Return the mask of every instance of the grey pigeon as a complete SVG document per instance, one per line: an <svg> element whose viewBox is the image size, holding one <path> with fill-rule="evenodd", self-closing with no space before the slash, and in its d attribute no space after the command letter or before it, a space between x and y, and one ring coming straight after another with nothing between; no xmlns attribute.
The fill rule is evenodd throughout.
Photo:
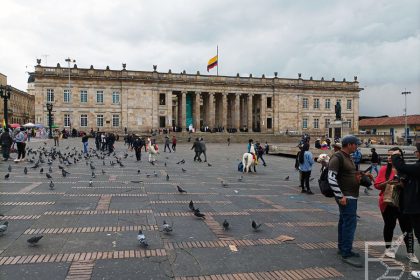
<svg viewBox="0 0 420 280"><path fill-rule="evenodd" d="M158 173L157 175L156 171L153 171L155 177L158 177Z"/></svg>
<svg viewBox="0 0 420 280"><path fill-rule="evenodd" d="M197 209L194 210L194 215L199 218L205 219L205 214L202 213Z"/></svg>
<svg viewBox="0 0 420 280"><path fill-rule="evenodd" d="M187 191L183 189L178 185L177 184L177 189L179 193L187 193Z"/></svg>
<svg viewBox="0 0 420 280"><path fill-rule="evenodd" d="M224 230L228 230L230 225L229 224L226 219L225 219L222 225L223 225Z"/></svg>
<svg viewBox="0 0 420 280"><path fill-rule="evenodd" d="M170 178L168 174L166 175L166 179L168 182Z"/></svg>
<svg viewBox="0 0 420 280"><path fill-rule="evenodd" d="M314 177L311 177L309 181L313 181L314 179Z"/></svg>
<svg viewBox="0 0 420 280"><path fill-rule="evenodd" d="M91 177L94 178L96 178L96 176L94 172L92 171Z"/></svg>
<svg viewBox="0 0 420 280"><path fill-rule="evenodd" d="M89 187L92 187L93 185L93 181L91 179L89 182Z"/></svg>
<svg viewBox="0 0 420 280"><path fill-rule="evenodd" d="M222 187L226 187L229 185L227 183L222 180L221 183Z"/></svg>
<svg viewBox="0 0 420 280"><path fill-rule="evenodd" d="M49 179L53 178L52 177L49 173L46 173L46 177Z"/></svg>
<svg viewBox="0 0 420 280"><path fill-rule="evenodd" d="M64 169L62 169L62 176L65 177L66 177L67 174L71 174Z"/></svg>
<svg viewBox="0 0 420 280"><path fill-rule="evenodd" d="M291 177L287 176L284 178L284 181L289 181L289 178Z"/></svg>
<svg viewBox="0 0 420 280"><path fill-rule="evenodd" d="M251 225L254 230L254 231L258 231L262 225L263 224L258 224L253 220L252 219L252 224Z"/></svg>
<svg viewBox="0 0 420 280"><path fill-rule="evenodd" d="M25 167L24 170L24 174L26 175L28 171L27 167Z"/></svg>
<svg viewBox="0 0 420 280"><path fill-rule="evenodd" d="M39 236L34 236L28 239L27 242L28 242L30 246L34 246L38 244L38 242L44 237L41 235Z"/></svg>
<svg viewBox="0 0 420 280"><path fill-rule="evenodd" d="M137 174L141 174L139 173L141 172L139 168L137 171Z"/></svg>
<svg viewBox="0 0 420 280"><path fill-rule="evenodd" d="M241 175L238 179L238 181L242 182L243 180L243 176Z"/></svg>
<svg viewBox="0 0 420 280"><path fill-rule="evenodd" d="M213 165L209 163L208 162L208 166L211 167Z"/></svg>
<svg viewBox="0 0 420 280"><path fill-rule="evenodd" d="M105 169L102 169L102 174L103 174L107 173L103 170Z"/></svg>
<svg viewBox="0 0 420 280"><path fill-rule="evenodd" d="M189 209L192 211L196 210L195 209L193 201L191 200L189 203Z"/></svg>
<svg viewBox="0 0 420 280"><path fill-rule="evenodd" d="M145 235L143 234L141 230L139 230L137 237L137 239L140 245L144 247L148 247L148 243L147 243Z"/></svg>
<svg viewBox="0 0 420 280"><path fill-rule="evenodd" d="M50 165L49 169L49 173L52 173L52 169Z"/></svg>
<svg viewBox="0 0 420 280"><path fill-rule="evenodd" d="M164 219L163 224L163 232L168 233L173 231L172 225L171 227Z"/></svg>
<svg viewBox="0 0 420 280"><path fill-rule="evenodd" d="M182 173L183 171L184 173L188 170L185 170L183 167L182 169Z"/></svg>
<svg viewBox="0 0 420 280"><path fill-rule="evenodd" d="M0 235L2 235L7 231L9 222L7 221L4 222L4 223L0 225Z"/></svg>
<svg viewBox="0 0 420 280"><path fill-rule="evenodd" d="M10 173L12 170L12 168L10 164L9 163L8 170Z"/></svg>
<svg viewBox="0 0 420 280"><path fill-rule="evenodd" d="M53 190L54 188L54 184L52 180L51 179L49 186L50 190Z"/></svg>
<svg viewBox="0 0 420 280"><path fill-rule="evenodd" d="M43 172L43 168L41 168L40 171L41 175Z"/></svg>
<svg viewBox="0 0 420 280"><path fill-rule="evenodd" d="M8 172L4 177L6 180L9 179L10 175Z"/></svg>

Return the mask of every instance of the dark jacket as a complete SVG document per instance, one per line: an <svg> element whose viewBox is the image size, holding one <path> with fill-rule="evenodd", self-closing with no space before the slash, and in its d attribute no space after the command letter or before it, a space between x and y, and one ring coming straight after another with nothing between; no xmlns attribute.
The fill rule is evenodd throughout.
<svg viewBox="0 0 420 280"><path fill-rule="evenodd" d="M404 184L402 199L403 199L400 203L403 213L408 214L420 214L420 160L413 164L406 164L403 160L399 155L392 155L392 163L395 167L399 173L401 178L405 177Z"/></svg>
<svg viewBox="0 0 420 280"><path fill-rule="evenodd" d="M193 145L191 149L192 150L193 148L195 152L201 152L201 148L200 141L198 140L196 140Z"/></svg>
<svg viewBox="0 0 420 280"><path fill-rule="evenodd" d="M0 144L5 146L11 146L13 142L13 138L10 135L8 131L5 131L1 134L0 139Z"/></svg>
<svg viewBox="0 0 420 280"><path fill-rule="evenodd" d="M200 142L199 143L201 152L206 152L206 144L204 140L200 140Z"/></svg>

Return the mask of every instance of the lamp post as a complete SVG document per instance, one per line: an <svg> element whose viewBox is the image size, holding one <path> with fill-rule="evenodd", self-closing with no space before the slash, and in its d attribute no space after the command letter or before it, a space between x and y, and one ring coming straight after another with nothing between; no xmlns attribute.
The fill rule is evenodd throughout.
<svg viewBox="0 0 420 280"><path fill-rule="evenodd" d="M412 93L408 91L405 91L400 94L404 95L405 99L405 106L404 110L405 120L405 134L404 132L405 138L405 145L409 144L408 143L408 139L407 126L407 95Z"/></svg>
<svg viewBox="0 0 420 280"><path fill-rule="evenodd" d="M48 112L48 116L49 132L49 136L48 134L49 139L50 139L54 138L52 136L52 115L51 113L53 109L53 104L51 103L47 103L46 105Z"/></svg>
<svg viewBox="0 0 420 280"><path fill-rule="evenodd" d="M70 103L70 99L71 93L70 95L71 89L71 68L70 70L71 63L75 63L76 61L75 59L71 59L69 56L68 58L64 60L68 63L68 87L69 101ZM71 126L71 118L70 116L71 110L69 107L69 135L72 135Z"/></svg>
<svg viewBox="0 0 420 280"><path fill-rule="evenodd" d="M11 93L11 87L6 85L7 86L4 86L0 85L0 95L2 99L3 97L4 103L4 118L5 128L9 127L8 126L8 100L10 99Z"/></svg>

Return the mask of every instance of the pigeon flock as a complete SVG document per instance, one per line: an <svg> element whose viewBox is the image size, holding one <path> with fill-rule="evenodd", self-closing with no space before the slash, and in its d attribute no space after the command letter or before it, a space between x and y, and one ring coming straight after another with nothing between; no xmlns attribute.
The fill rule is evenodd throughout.
<svg viewBox="0 0 420 280"><path fill-rule="evenodd" d="M50 191L55 191L55 185L54 180L61 172L61 177L65 178L71 174L69 171L73 165L80 165L84 160L87 169L92 173L88 182L88 187L93 188L95 185L94 181L96 177L95 171L97 162L102 162L102 166L108 166L112 168L118 165L120 169L126 167L122 160L130 157L125 151L123 156L119 156L115 151L111 153L89 149L89 153L85 154L75 148L66 147L64 152L54 147L48 148L45 141L44 145L38 148L27 148L28 165L23 168L24 176L29 174L28 168L35 171L39 170L38 174L44 175L47 180ZM205 220L207 216L198 209L191 199L188 206L191 213L198 219ZM145 235L140 229L137 235L138 245L146 249L149 245ZM43 237L43 235L35 235L26 240L29 246L34 247L38 245ZM164 220L161 228L161 232L167 234L171 234L174 230L173 224L169 224ZM9 226L9 221L5 220L0 220L0 237L7 233ZM9 181L13 168L9 163L4 179ZM253 219L251 223L251 228L256 232L261 229L262 224L257 224ZM189 192L178 184L176 186L177 191L180 195L184 195ZM231 228L231 224L225 219L222 224L223 229L226 231ZM159 176L155 169L152 174L144 174L147 178ZM228 187L228 183L221 179L221 186L225 188ZM185 158L175 163L181 165L186 163ZM53 166L56 161L58 170L54 173ZM166 173L166 181L170 181L170 175ZM108 172L101 168L101 174L104 175ZM187 173L187 169L181 167L182 173ZM239 183L243 181L242 174L238 179ZM140 176L141 170L137 169L137 175ZM133 180L130 182L143 182L140 180ZM48 166L48 170L44 174L44 169ZM166 168L168 162L163 162ZM149 162L154 166L155 162ZM212 166L209 162L208 167ZM289 180L288 176L285 180ZM35 174L35 172L30 173Z"/></svg>

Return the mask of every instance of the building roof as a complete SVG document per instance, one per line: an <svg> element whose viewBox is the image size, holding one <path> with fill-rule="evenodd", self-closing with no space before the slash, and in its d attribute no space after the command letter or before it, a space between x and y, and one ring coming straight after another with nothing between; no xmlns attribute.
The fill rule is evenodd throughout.
<svg viewBox="0 0 420 280"><path fill-rule="evenodd" d="M386 126L394 126L405 125L405 117L403 116L398 116L394 117L389 117L373 118L363 119L359 121L359 127L365 127ZM420 125L420 115L408 115L407 118L407 124L410 125Z"/></svg>

